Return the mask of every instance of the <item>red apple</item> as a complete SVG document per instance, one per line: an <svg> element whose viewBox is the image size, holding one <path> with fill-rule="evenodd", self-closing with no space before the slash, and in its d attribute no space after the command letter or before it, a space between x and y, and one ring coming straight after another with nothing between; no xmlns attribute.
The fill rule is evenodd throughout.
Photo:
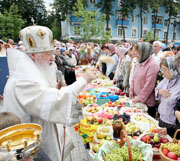
<svg viewBox="0 0 180 161"><path fill-rule="evenodd" d="M180 160L180 157L177 157L177 160Z"/></svg>
<svg viewBox="0 0 180 161"><path fill-rule="evenodd" d="M169 152L167 155L168 158L176 160L177 158L176 154L173 152Z"/></svg>
<svg viewBox="0 0 180 161"><path fill-rule="evenodd" d="M153 133L158 133L158 131L159 130L155 129L154 128Z"/></svg>
<svg viewBox="0 0 180 161"><path fill-rule="evenodd" d="M166 143L170 141L166 138L163 138L162 141L162 143Z"/></svg>
<svg viewBox="0 0 180 161"><path fill-rule="evenodd" d="M162 152L166 157L169 152L169 150L165 148L162 150Z"/></svg>
<svg viewBox="0 0 180 161"><path fill-rule="evenodd" d="M98 118L98 120L97 120L99 124L101 124L103 120L101 119L103 118Z"/></svg>
<svg viewBox="0 0 180 161"><path fill-rule="evenodd" d="M146 137L143 136L141 139L141 141L144 141L142 142L147 143L147 141Z"/></svg>
<svg viewBox="0 0 180 161"><path fill-rule="evenodd" d="M149 142L151 139L152 138L148 135L145 135L146 138Z"/></svg>

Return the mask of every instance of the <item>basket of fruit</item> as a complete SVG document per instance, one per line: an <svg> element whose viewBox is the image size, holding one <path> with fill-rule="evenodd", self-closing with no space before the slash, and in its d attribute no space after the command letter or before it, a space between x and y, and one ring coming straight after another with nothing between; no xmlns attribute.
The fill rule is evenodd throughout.
<svg viewBox="0 0 180 161"><path fill-rule="evenodd" d="M129 140L129 138L125 130L122 122L118 122L121 129L120 134L120 139L118 139L115 141L113 142L112 140L111 142L107 141L102 145L96 153L94 157L94 160L97 161L137 161L152 161L152 147L149 145L142 142L138 140L132 140L134 139Z"/></svg>
<svg viewBox="0 0 180 161"><path fill-rule="evenodd" d="M178 129L175 133L174 137L172 142L169 142L161 145L160 150L160 152L161 160L166 161L171 161L180 160L180 140L177 140L176 137L178 132L180 132L180 129Z"/></svg>
<svg viewBox="0 0 180 161"><path fill-rule="evenodd" d="M170 141L167 137L167 136L162 135L157 133L146 133L142 135L138 138L138 139L145 143L150 144L152 146L153 152L153 157L159 159L160 159L160 155L159 150L162 143L166 143Z"/></svg>

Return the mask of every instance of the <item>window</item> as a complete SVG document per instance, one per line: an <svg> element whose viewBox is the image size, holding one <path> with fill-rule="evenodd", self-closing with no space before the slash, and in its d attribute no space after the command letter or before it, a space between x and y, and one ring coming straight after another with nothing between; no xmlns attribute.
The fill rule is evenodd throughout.
<svg viewBox="0 0 180 161"><path fill-rule="evenodd" d="M121 0L116 1L118 2L118 5L116 6L121 7Z"/></svg>
<svg viewBox="0 0 180 161"><path fill-rule="evenodd" d="M175 31L173 34L173 39L176 40L176 35L177 35Z"/></svg>
<svg viewBox="0 0 180 161"><path fill-rule="evenodd" d="M165 14L168 14L169 11L167 7L165 7Z"/></svg>
<svg viewBox="0 0 180 161"><path fill-rule="evenodd" d="M168 20L165 20L164 22L164 26L167 26L168 24Z"/></svg>
<svg viewBox="0 0 180 161"><path fill-rule="evenodd" d="M158 29L156 29L155 33L155 37L160 38L160 30Z"/></svg>
<svg viewBox="0 0 180 161"><path fill-rule="evenodd" d="M164 39L166 39L167 33L168 32L164 32Z"/></svg>
<svg viewBox="0 0 180 161"><path fill-rule="evenodd" d="M143 30L143 38L145 38L148 31L149 30Z"/></svg>
<svg viewBox="0 0 180 161"><path fill-rule="evenodd" d="M136 29L132 29L131 36L131 37L136 38L137 30Z"/></svg>
<svg viewBox="0 0 180 161"><path fill-rule="evenodd" d="M132 23L136 23L136 16L132 16Z"/></svg>
<svg viewBox="0 0 180 161"><path fill-rule="evenodd" d="M144 17L144 24L148 24L148 17Z"/></svg>
<svg viewBox="0 0 180 161"><path fill-rule="evenodd" d="M122 19L122 15L121 15L120 11L117 11L117 19L120 20Z"/></svg>
<svg viewBox="0 0 180 161"><path fill-rule="evenodd" d="M81 27L77 25L75 25L74 28L74 35L80 35L81 33Z"/></svg>
<svg viewBox="0 0 180 161"><path fill-rule="evenodd" d="M157 16L156 23L157 24L163 24L163 17L159 16ZM152 23L155 24L155 16L153 14L152 19Z"/></svg>
<svg viewBox="0 0 180 161"><path fill-rule="evenodd" d="M118 36L123 37L123 30L121 26L118 26ZM124 28L124 30L125 30L125 29Z"/></svg>
<svg viewBox="0 0 180 161"><path fill-rule="evenodd" d="M91 0L89 1L93 4L96 4L96 1L95 0Z"/></svg>

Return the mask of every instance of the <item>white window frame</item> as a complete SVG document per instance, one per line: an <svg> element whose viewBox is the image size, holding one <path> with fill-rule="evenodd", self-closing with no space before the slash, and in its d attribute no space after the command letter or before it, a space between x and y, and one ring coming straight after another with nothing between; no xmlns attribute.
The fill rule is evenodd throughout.
<svg viewBox="0 0 180 161"><path fill-rule="evenodd" d="M143 38L145 38L147 33L148 33L148 29L143 29ZM144 34L144 31L146 31L146 34Z"/></svg>
<svg viewBox="0 0 180 161"><path fill-rule="evenodd" d="M120 20L122 19L122 14L121 16L120 11L117 11L117 19Z"/></svg>
<svg viewBox="0 0 180 161"><path fill-rule="evenodd" d="M143 24L146 24L147 26L148 22L148 17L146 15L143 19Z"/></svg>
<svg viewBox="0 0 180 161"><path fill-rule="evenodd" d="M157 29L156 28L155 34L155 38L156 36L159 40L160 37L160 34L161 30ZM158 30L158 35L157 33Z"/></svg>
<svg viewBox="0 0 180 161"><path fill-rule="evenodd" d="M121 1L122 0L117 0L117 6L120 7L121 7L120 3Z"/></svg>
<svg viewBox="0 0 180 161"><path fill-rule="evenodd" d="M118 37L123 37L123 33L123 29L122 26L117 26L117 33ZM119 36L119 31L121 28L121 32L122 34L120 35ZM126 33L126 29L124 27L124 29Z"/></svg>
<svg viewBox="0 0 180 161"><path fill-rule="evenodd" d="M136 16L132 16L132 23L136 23Z"/></svg>
<svg viewBox="0 0 180 161"><path fill-rule="evenodd" d="M131 37L133 38L137 38L137 29L135 28L131 28ZM134 36L134 32L135 30L135 34Z"/></svg>

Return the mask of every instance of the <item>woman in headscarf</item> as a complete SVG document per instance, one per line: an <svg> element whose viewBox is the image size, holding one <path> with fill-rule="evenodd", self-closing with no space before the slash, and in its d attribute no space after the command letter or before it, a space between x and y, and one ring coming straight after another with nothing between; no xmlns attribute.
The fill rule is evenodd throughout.
<svg viewBox="0 0 180 161"><path fill-rule="evenodd" d="M119 56L119 60L118 65L116 69L115 75L113 80L115 81L113 82L117 82L117 86L121 89L123 90L126 89L128 90L129 86L129 68L130 70L129 66L131 59L130 54L129 56L129 52L126 48L120 47L118 49Z"/></svg>
<svg viewBox="0 0 180 161"><path fill-rule="evenodd" d="M138 43L133 46L133 51L135 55L137 58L138 63L137 63L133 78L131 83L130 90L129 94L130 98L133 98L133 103L141 102L142 103L146 104L148 107L148 114L152 116L153 117L155 117L156 112L155 99L155 90L154 92L157 76L157 74L159 70L159 67L155 61L152 57L153 50L153 46L149 43L145 42L140 42L142 43Z"/></svg>
<svg viewBox="0 0 180 161"><path fill-rule="evenodd" d="M159 126L162 127L169 129L171 129L176 128L177 122L179 125L180 118L178 114L176 114L176 109L178 100L180 100L180 74L177 65L175 64L174 57L167 57L163 59L160 64L161 70L163 74L164 78L158 85L156 89L156 99L160 101L159 108L158 106L158 111L160 115ZM167 131L169 132L167 133L173 137L174 133L171 133L171 131ZM176 119L176 118L179 120L178 122Z"/></svg>

